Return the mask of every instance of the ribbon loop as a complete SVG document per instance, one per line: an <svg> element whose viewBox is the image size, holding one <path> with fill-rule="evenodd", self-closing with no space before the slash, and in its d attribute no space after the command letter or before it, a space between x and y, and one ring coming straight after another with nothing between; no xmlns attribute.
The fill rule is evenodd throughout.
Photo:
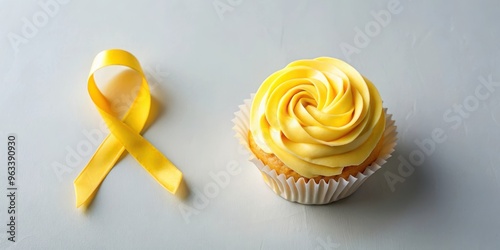
<svg viewBox="0 0 500 250"><path fill-rule="evenodd" d="M88 80L88 90L91 98L104 121L111 132L102 142L86 166L74 181L77 207L91 202L98 188L109 172L120 158L126 151L136 159L160 185L174 194L182 181L182 173L158 150L141 135L149 115L151 106L151 97L147 80L137 59L127 51L116 49L102 51L96 56L92 65ZM142 80L138 93L129 109L122 119L117 118L112 112L109 102L99 89L94 78L94 73L100 69L110 66L125 66L135 71L141 76Z"/></svg>

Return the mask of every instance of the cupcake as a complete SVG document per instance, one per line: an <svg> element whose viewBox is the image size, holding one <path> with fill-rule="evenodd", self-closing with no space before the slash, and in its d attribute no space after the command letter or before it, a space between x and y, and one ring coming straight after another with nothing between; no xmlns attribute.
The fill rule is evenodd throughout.
<svg viewBox="0 0 500 250"><path fill-rule="evenodd" d="M235 128L242 144L248 148L252 155L252 160L261 172L265 181L275 193L290 201L308 204L326 204L349 196L390 157L397 140L394 122L383 107L380 94L372 83L344 61L333 58L322 57L310 60L299 60L291 63L284 68L274 73L265 80L250 101L240 107L240 111L236 113Z"/></svg>

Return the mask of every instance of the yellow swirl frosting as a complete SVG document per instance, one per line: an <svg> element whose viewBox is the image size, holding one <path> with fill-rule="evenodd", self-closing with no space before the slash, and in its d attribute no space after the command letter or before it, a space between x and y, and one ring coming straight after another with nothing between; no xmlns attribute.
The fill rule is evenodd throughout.
<svg viewBox="0 0 500 250"><path fill-rule="evenodd" d="M383 110L381 97L372 83L346 62L334 58L323 57L310 60L299 60L291 63L284 68L274 73L265 80L256 93L251 107L250 120L250 130L256 144L267 153L274 154L287 166L304 177L311 178L318 176L331 176L340 174L344 167L358 165L368 158L382 137L385 126L385 116Z"/></svg>

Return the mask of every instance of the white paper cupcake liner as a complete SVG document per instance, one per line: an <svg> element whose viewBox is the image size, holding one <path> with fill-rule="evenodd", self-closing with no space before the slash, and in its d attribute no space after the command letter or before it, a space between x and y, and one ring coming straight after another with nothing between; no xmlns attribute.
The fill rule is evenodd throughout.
<svg viewBox="0 0 500 250"><path fill-rule="evenodd" d="M330 179L329 181L321 180L318 184L311 178L307 183L304 178L299 178L296 182L292 176L288 178L283 174L278 174L268 166L263 164L259 159L254 156L249 147L248 142L249 120L250 109L254 94L252 94L250 99L244 100L244 104L239 106L240 110L235 113L235 118L232 120L234 124L233 128L236 132L236 136L241 144L247 148L250 155L249 160L255 164L260 171L265 182L276 194L289 201L304 204L327 204L347 197L359 188L364 181L382 166L391 155L396 145L397 137L396 126L391 114L387 114L387 109L384 108L386 123L383 146L377 159L361 173L361 172L355 176L351 176L347 179L341 178L337 181Z"/></svg>

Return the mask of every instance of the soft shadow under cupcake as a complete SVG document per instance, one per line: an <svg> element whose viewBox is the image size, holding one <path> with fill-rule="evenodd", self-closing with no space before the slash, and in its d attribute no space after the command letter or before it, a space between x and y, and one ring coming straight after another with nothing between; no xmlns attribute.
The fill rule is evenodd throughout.
<svg viewBox="0 0 500 250"><path fill-rule="evenodd" d="M393 226L403 218L408 218L410 212L413 216L415 207L425 204L424 211L419 211L424 215L434 213L436 205L427 203L429 200L433 202L439 202L435 194L435 181L432 175L432 168L437 167L431 159L426 160L421 166L415 166L413 173L405 178L404 182L399 182L395 184L394 191L392 191L385 177L388 173L399 174L398 168L401 162L399 156L408 156L410 152L415 149L403 144L398 144L393 155L383 168L376 173L359 188L355 193L348 197L328 205L320 206L305 206L308 213L308 220L318 221L314 230L324 231L328 234L329 230L333 235L337 233L338 228L332 228L331 224L336 224L342 227L344 223L348 223L350 227L355 228L360 235L364 235L371 238L385 231L390 231Z"/></svg>

